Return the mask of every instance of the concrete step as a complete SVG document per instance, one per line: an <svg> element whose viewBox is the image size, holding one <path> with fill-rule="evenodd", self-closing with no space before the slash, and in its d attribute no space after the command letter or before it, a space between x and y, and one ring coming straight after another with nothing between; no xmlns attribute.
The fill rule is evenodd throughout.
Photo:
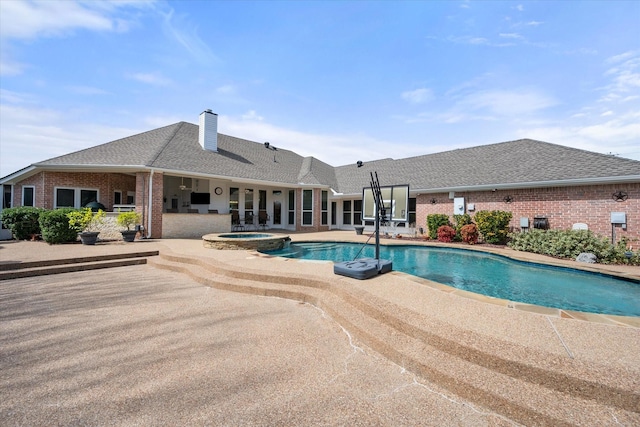
<svg viewBox="0 0 640 427"><path fill-rule="evenodd" d="M19 278L32 277L81 271L85 271L117 267L135 265L146 264L148 257L156 256L160 253L157 251L144 251L138 252L114 254L86 257L49 260L19 263L12 263L0 264L0 280L9 280Z"/></svg>
<svg viewBox="0 0 640 427"><path fill-rule="evenodd" d="M536 365L536 358L558 358L551 355L531 355L530 362L509 360L500 356L499 351L482 349L459 340L465 336L464 331L452 331L424 318L417 318L400 307L389 307L389 303L350 287L344 279L319 279L306 276L271 274L267 272L234 269L219 263L214 265L199 259L164 253L149 261L153 266L182 273L203 284L224 290L292 299L311 303L325 311L356 339L426 381L435 384L453 394L525 425L593 425L595 413L598 419L610 420L612 412L622 419L631 418L638 409L638 395L632 392L588 381L561 371L546 369L543 364ZM487 347L498 349L515 344L496 342ZM572 363L566 360L554 360L552 364L560 366ZM514 349L521 353L528 349Z"/></svg>

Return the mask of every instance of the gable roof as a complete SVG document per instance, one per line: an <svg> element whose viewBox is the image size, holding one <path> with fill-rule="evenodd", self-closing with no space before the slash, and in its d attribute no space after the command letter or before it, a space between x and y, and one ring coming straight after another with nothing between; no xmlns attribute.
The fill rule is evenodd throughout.
<svg viewBox="0 0 640 427"><path fill-rule="evenodd" d="M171 174L189 174L260 182L273 185L308 186L331 188L337 193L348 195L360 194L363 187L369 186L370 172L377 171L382 186L409 184L412 192L434 192L573 185L591 183L640 182L640 161L611 156L539 141L524 139L395 160L390 158L367 162L359 169L355 164L334 167L313 157L303 157L292 151L218 133L218 152L203 149L198 142L198 125L184 122L174 124L40 162L6 177L1 182L14 181L41 168L56 169L101 169L109 171L155 169Z"/></svg>
<svg viewBox="0 0 640 427"><path fill-rule="evenodd" d="M640 181L640 161L611 156L529 139L517 140L395 160L388 159L365 163L361 168L351 165L336 167L336 174L340 187L340 192L347 194L356 194L362 192L363 182L370 183L370 171L377 171L381 185L411 184L411 191L435 192L444 191L501 188L535 187L608 182Z"/></svg>
<svg viewBox="0 0 640 427"><path fill-rule="evenodd" d="M328 186L335 182L335 175L332 167L317 159L305 158L291 151L273 147L267 148L263 144L218 133L218 152L204 150L198 141L198 126L190 123L180 122L175 124L40 162L34 165L44 167L66 166L109 167L119 168L128 167L143 167L179 173L191 173L221 177L231 177L241 179L268 182L276 184Z"/></svg>

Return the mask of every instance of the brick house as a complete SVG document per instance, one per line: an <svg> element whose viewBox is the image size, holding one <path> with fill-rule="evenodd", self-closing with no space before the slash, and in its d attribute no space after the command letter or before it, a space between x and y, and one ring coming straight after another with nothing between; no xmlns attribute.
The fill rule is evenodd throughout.
<svg viewBox="0 0 640 427"><path fill-rule="evenodd" d="M181 122L37 163L0 179L3 190L3 206L80 207L91 201L99 201L110 211L134 209L142 214L145 233L152 238L197 237L207 233L232 231L235 227L264 227L293 231L323 231L333 229L352 229L357 225L371 226L371 222L364 220L362 210L363 188L369 187L371 172L376 171L383 187L401 184L409 185L408 206L394 228L404 234L426 229L426 216L432 213L473 213L482 210L503 210L513 212L512 229L547 226L554 229L567 229L581 223L601 236L624 236L640 241L640 162L528 139L506 142L401 159L383 159L356 165L356 159L341 159L347 164L335 167L312 157L304 157L268 142L260 143L217 133L217 115L208 110L200 114L199 125ZM623 214L624 223L616 219L612 225L612 214Z"/></svg>

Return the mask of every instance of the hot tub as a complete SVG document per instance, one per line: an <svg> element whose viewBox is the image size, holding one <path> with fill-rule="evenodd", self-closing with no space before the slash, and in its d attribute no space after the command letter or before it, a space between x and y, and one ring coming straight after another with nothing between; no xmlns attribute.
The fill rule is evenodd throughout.
<svg viewBox="0 0 640 427"><path fill-rule="evenodd" d="M282 249L290 239L288 235L267 233L247 232L240 232L238 233L208 234L203 236L203 246L210 249L231 250L254 250L265 251Z"/></svg>

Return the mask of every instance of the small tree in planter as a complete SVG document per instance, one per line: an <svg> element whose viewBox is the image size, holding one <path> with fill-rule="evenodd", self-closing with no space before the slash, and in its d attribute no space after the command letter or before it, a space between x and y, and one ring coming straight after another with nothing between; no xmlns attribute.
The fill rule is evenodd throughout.
<svg viewBox="0 0 640 427"><path fill-rule="evenodd" d="M134 211L127 212L122 212L117 216L116 221L119 226L126 227L126 230L121 231L123 238L124 242L133 242L137 233L137 230L131 228L138 224L141 220L141 216L138 212Z"/></svg>
<svg viewBox="0 0 640 427"><path fill-rule="evenodd" d="M94 245L100 232L98 228L103 221L106 215L103 210L99 210L95 213L89 208L84 208L68 213L67 215L70 227L78 233L83 244Z"/></svg>

